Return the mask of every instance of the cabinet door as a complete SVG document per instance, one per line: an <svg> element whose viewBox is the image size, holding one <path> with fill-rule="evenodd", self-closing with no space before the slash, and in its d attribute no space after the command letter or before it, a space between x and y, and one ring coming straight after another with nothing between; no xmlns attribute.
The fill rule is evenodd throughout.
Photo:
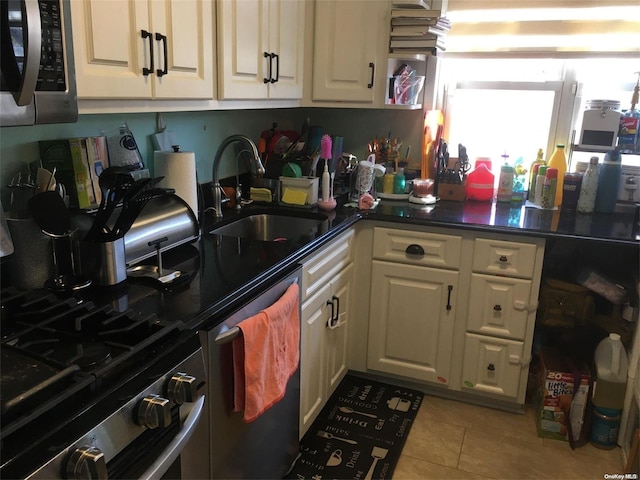
<svg viewBox="0 0 640 480"><path fill-rule="evenodd" d="M521 374L526 372L522 364L523 342L519 342L467 333L465 343L463 373L463 389L472 389L477 392L482 392L505 397L514 398L518 397Z"/></svg>
<svg viewBox="0 0 640 480"><path fill-rule="evenodd" d="M407 377L448 385L449 379L455 316L458 290L458 273L432 268L373 261L372 266L368 363L368 368Z"/></svg>
<svg viewBox="0 0 640 480"><path fill-rule="evenodd" d="M141 31L151 32L148 4L147 0L86 0L71 2L71 7L77 88L79 98L111 98L148 99L152 97L152 83L155 75L143 76L143 68L150 66L149 50L152 39L141 37Z"/></svg>
<svg viewBox="0 0 640 480"><path fill-rule="evenodd" d="M477 274L472 274L469 302L467 328L468 330L483 334L524 340L529 314L529 301L532 283L528 280L492 276Z"/></svg>
<svg viewBox="0 0 640 480"><path fill-rule="evenodd" d="M353 266L349 265L332 282L332 300L338 321L327 327L326 334L327 390L327 398L329 398L348 371L347 354L349 321L351 312L351 280L353 276Z"/></svg>
<svg viewBox="0 0 640 480"><path fill-rule="evenodd" d="M277 80L274 84L270 82L268 96L272 99L298 99L302 97L302 82L304 55L304 11L306 2L298 0L270 0L269 5L269 40L268 51L277 55L273 64L273 78Z"/></svg>
<svg viewBox="0 0 640 480"><path fill-rule="evenodd" d="M270 62L268 46L268 27L269 5L268 0L225 0L216 2L217 8L218 66L218 98L223 99L266 99L268 95L269 66Z"/></svg>
<svg viewBox="0 0 640 480"><path fill-rule="evenodd" d="M356 0L326 1L315 1L315 17L312 101L344 101L373 103L377 89L374 89L376 68L381 72L384 68L378 56L377 46L381 33L378 27L381 20L387 19L388 2Z"/></svg>
<svg viewBox="0 0 640 480"><path fill-rule="evenodd" d="M331 286L328 282L318 293L303 303L301 311L301 348L300 371L301 375L300 414L300 438L301 438L322 409L327 398L326 392L325 353L325 335L327 320L331 317L325 301L331 298Z"/></svg>
<svg viewBox="0 0 640 480"><path fill-rule="evenodd" d="M212 3L207 0L151 0L151 11L154 34L155 64L154 81L154 98L197 98L208 99L213 98L213 24ZM167 74L160 74L164 69ZM162 34L165 38L156 36Z"/></svg>

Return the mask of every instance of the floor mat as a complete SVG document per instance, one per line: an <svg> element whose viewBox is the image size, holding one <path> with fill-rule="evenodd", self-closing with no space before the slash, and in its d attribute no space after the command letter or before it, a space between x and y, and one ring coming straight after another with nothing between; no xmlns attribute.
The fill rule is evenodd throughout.
<svg viewBox="0 0 640 480"><path fill-rule="evenodd" d="M347 374L301 441L300 455L285 479L386 479L391 478L409 432L423 398L422 392L395 386Z"/></svg>

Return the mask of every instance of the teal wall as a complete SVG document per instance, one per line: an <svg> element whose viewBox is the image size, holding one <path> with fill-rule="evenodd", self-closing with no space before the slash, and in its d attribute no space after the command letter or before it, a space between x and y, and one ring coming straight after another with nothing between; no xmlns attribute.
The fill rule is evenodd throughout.
<svg viewBox="0 0 640 480"><path fill-rule="evenodd" d="M367 144L372 138L391 134L404 141L404 145L412 145L412 158L419 163L419 156L422 126L422 111L355 109L295 108L289 109L246 110L226 110L202 112L175 112L162 114L167 130L172 131L182 150L195 152L199 181L204 182L211 180L211 164L218 145L227 136L233 134L245 134L257 142L262 131L271 128L272 122L277 122L278 129L299 131L305 118L310 118L310 124L322 126L325 133L344 136L343 151L354 153L360 160L367 157ZM153 150L151 135L156 131L156 113L106 114L81 115L77 123L26 127L0 127L0 185L3 189L23 164L39 160L37 140L99 135L103 132L115 129L123 122L127 123L135 138L145 164L152 169L153 161ZM235 174L230 161L225 161L220 170L221 178Z"/></svg>

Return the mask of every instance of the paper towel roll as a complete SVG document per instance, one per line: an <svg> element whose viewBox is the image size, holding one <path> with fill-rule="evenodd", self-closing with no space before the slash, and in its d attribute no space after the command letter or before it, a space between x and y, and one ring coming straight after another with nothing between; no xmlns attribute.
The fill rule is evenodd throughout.
<svg viewBox="0 0 640 480"><path fill-rule="evenodd" d="M184 199L198 218L198 207L196 165L195 156L194 152L170 151L156 151L154 154L154 175L157 177L164 176L164 179L157 186L175 189L175 194Z"/></svg>

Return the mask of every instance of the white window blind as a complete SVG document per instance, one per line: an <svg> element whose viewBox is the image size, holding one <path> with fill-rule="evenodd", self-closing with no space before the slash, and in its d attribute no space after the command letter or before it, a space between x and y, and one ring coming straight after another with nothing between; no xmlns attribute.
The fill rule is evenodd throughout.
<svg viewBox="0 0 640 480"><path fill-rule="evenodd" d="M640 2L636 0L602 0L598 1L582 0L513 0L509 1L491 0L448 0L447 15L452 25L447 39L446 50L447 55L464 53L517 54L539 55L558 57L609 55L639 56L640 51Z"/></svg>

